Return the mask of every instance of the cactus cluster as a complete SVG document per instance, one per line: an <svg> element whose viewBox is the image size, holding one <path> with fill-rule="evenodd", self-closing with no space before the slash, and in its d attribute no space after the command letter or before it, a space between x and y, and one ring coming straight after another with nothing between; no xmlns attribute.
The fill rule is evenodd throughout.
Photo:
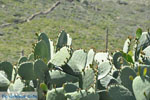
<svg viewBox="0 0 150 100"><path fill-rule="evenodd" d="M68 34L63 30L60 34L56 46L54 46L52 41L48 37L45 33L36 34L37 36L37 42L33 46L33 52L26 57L24 56L19 59L17 64L13 65L9 62L5 61L0 63L0 91L14 92L37 91L39 100L150 100L150 52L149 54L150 46L150 32L142 32L141 29L138 29L133 43L134 43L133 51L131 51L131 44L133 40L130 37L126 40L122 50L114 52L112 55L108 52L95 52L92 48L87 52L82 49L74 50L71 45L72 45L72 40Z"/></svg>

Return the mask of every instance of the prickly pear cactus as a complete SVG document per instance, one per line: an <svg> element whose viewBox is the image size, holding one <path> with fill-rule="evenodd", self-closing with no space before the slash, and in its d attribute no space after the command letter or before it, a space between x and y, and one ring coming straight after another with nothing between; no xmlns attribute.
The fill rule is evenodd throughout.
<svg viewBox="0 0 150 100"><path fill-rule="evenodd" d="M120 74L120 71L116 70L114 70L112 74L113 77L117 79Z"/></svg>
<svg viewBox="0 0 150 100"><path fill-rule="evenodd" d="M137 76L133 81L132 87L133 87L134 94L136 98L136 100L150 100L150 78L149 77L145 77Z"/></svg>
<svg viewBox="0 0 150 100"><path fill-rule="evenodd" d="M39 42L40 40L44 40L47 46L48 50L49 59L47 60L50 60L51 59L53 54L52 54L51 50L53 49L53 44L50 42L52 42L45 33L40 33L38 37Z"/></svg>
<svg viewBox="0 0 150 100"><path fill-rule="evenodd" d="M78 90L79 88L79 82L74 83L70 82L68 82L64 84L64 89L66 92L67 93L74 92Z"/></svg>
<svg viewBox="0 0 150 100"><path fill-rule="evenodd" d="M57 43L56 50L57 51L64 46L68 45L67 44L68 38L67 40L68 36L67 38L67 34L64 30L62 31L61 32L59 35Z"/></svg>
<svg viewBox="0 0 150 100"><path fill-rule="evenodd" d="M123 51L124 53L128 53L129 49L130 49L131 41L130 37L128 37L124 44Z"/></svg>
<svg viewBox="0 0 150 100"><path fill-rule="evenodd" d="M4 71L0 71L0 89L1 87L5 87L9 86L10 82L7 78L7 76Z"/></svg>
<svg viewBox="0 0 150 100"><path fill-rule="evenodd" d="M18 75L15 81L15 82L10 84L7 90L7 92L19 92L19 93L23 91L23 89L25 86L25 85L22 81Z"/></svg>
<svg viewBox="0 0 150 100"><path fill-rule="evenodd" d="M82 73L81 77L78 78L80 79L79 84L80 88L84 89L88 89L92 86L94 86L97 79L96 80L95 74L92 68L85 68Z"/></svg>
<svg viewBox="0 0 150 100"><path fill-rule="evenodd" d="M74 51L74 52L71 58L68 63L68 64L73 71L73 72L78 74L79 72L80 74L85 67L86 66L87 54L88 53L83 52L85 51L81 49L79 50Z"/></svg>
<svg viewBox="0 0 150 100"><path fill-rule="evenodd" d="M49 62L50 63L51 63L56 66L60 66L65 65L68 61L68 60L70 57L70 49L68 47L64 47L62 48L58 51L57 52L54 56Z"/></svg>
<svg viewBox="0 0 150 100"><path fill-rule="evenodd" d="M66 93L65 95L67 98L67 100L99 100L99 96L98 93L95 92L94 89L90 88L89 90L80 90L70 93Z"/></svg>
<svg viewBox="0 0 150 100"><path fill-rule="evenodd" d="M132 95L132 91L131 93L128 89L121 85L110 85L108 88L108 93L112 99L113 100L135 100L135 98L133 94Z"/></svg>
<svg viewBox="0 0 150 100"><path fill-rule="evenodd" d="M24 63L23 63L19 66L18 73L22 78L24 80L31 80L35 79L34 68L33 63L31 62L26 62Z"/></svg>
<svg viewBox="0 0 150 100"><path fill-rule="evenodd" d="M109 62L104 62L98 65L98 80L102 79L103 78L110 73L110 72L112 68L112 64Z"/></svg>
<svg viewBox="0 0 150 100"><path fill-rule="evenodd" d="M100 53L96 53L94 59L98 64L100 64L104 62L108 62L113 58L108 54L110 53L105 52L107 53L103 52L98 52Z"/></svg>
<svg viewBox="0 0 150 100"><path fill-rule="evenodd" d="M63 72L56 70L51 70L53 71L49 71L51 78L51 84L53 84L57 86L57 87L61 87L64 83L69 82L73 82L74 83L79 81L78 77L73 76Z"/></svg>
<svg viewBox="0 0 150 100"><path fill-rule="evenodd" d="M39 42L35 45L34 52L34 59L39 59L40 58L44 60L46 62L48 62L50 58L49 53L49 51L47 50L49 50L47 46L47 45L44 40L42 40L38 41Z"/></svg>
<svg viewBox="0 0 150 100"><path fill-rule="evenodd" d="M60 32L57 43L55 48L53 42L49 39L45 33L37 34L38 40L36 44L33 44L33 52L27 57L21 57L18 62L17 66L13 66L10 62L0 62L0 91L15 92L36 91L38 94L38 99L41 100L102 100L136 100L150 100L150 52L149 54L150 48L150 32L142 32L139 28L136 33L136 46L134 49L134 56L130 48L131 42L131 38L127 39L124 44L123 51L118 51L113 54L113 59L108 52L101 52L95 53L91 48L87 54L83 49L75 50L71 47L72 43L71 37L64 31Z"/></svg>
<svg viewBox="0 0 150 100"><path fill-rule="evenodd" d="M1 62L0 67L0 71L4 71L6 74L8 79L11 80L13 68L13 66L10 62L4 61L5 62Z"/></svg>
<svg viewBox="0 0 150 100"><path fill-rule="evenodd" d="M150 76L150 66L149 65L145 65L141 64L140 65L135 67L135 71L139 74L137 75L144 76L143 74L145 69L146 69L146 74L149 78Z"/></svg>
<svg viewBox="0 0 150 100"><path fill-rule="evenodd" d="M130 79L130 77L135 78L136 77L136 73L135 72L132 68L128 67L124 67L121 71L120 75L121 83L121 84L127 88L132 92L133 92L132 87L132 81L134 81Z"/></svg>
<svg viewBox="0 0 150 100"><path fill-rule="evenodd" d="M110 85L115 84L119 84L119 83L115 78L110 75L107 75L107 76L99 80L101 85L106 88Z"/></svg>
<svg viewBox="0 0 150 100"><path fill-rule="evenodd" d="M92 50L94 49L90 49L87 55L87 58L86 67L91 67L89 66L93 64L94 55L96 53Z"/></svg>
<svg viewBox="0 0 150 100"><path fill-rule="evenodd" d="M66 100L65 93L65 91L63 87L61 88L57 88L50 90L49 89L46 96L46 100Z"/></svg>
<svg viewBox="0 0 150 100"><path fill-rule="evenodd" d="M20 58L18 62L18 64L20 64L24 62L27 62L28 60L28 58L24 56Z"/></svg>
<svg viewBox="0 0 150 100"><path fill-rule="evenodd" d="M128 65L127 61L124 59L123 54L119 51L118 51L114 53L113 58L113 63L116 69L121 69L122 66L127 65Z"/></svg>
<svg viewBox="0 0 150 100"><path fill-rule="evenodd" d="M147 32L143 32L139 39L137 43L136 49L134 54L135 58L135 61L137 61L139 57L140 51L140 50L144 50L146 47L150 45L150 34Z"/></svg>
<svg viewBox="0 0 150 100"><path fill-rule="evenodd" d="M67 46L69 46L69 48L72 44L72 39L68 33L67 36Z"/></svg>
<svg viewBox="0 0 150 100"><path fill-rule="evenodd" d="M45 75L47 74L45 74L48 70L48 68L46 64L41 60L36 60L34 64L34 71L36 79L43 80L44 82L45 79Z"/></svg>
<svg viewBox="0 0 150 100"><path fill-rule="evenodd" d="M28 61L34 61L34 54L32 53L28 55Z"/></svg>

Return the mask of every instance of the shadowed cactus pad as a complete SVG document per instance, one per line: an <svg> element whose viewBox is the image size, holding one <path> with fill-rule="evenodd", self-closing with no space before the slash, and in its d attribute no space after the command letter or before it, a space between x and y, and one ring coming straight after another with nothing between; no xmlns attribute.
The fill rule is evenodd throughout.
<svg viewBox="0 0 150 100"><path fill-rule="evenodd" d="M24 56L20 58L18 62L18 64L20 64L24 62L27 62L28 60L28 58Z"/></svg>
<svg viewBox="0 0 150 100"><path fill-rule="evenodd" d="M36 78L41 79L39 80L44 80L45 78L45 72L49 71L48 70L48 68L46 64L41 60L36 60L34 64L34 71Z"/></svg>
<svg viewBox="0 0 150 100"><path fill-rule="evenodd" d="M13 66L10 62L4 61L5 62L1 62L0 65L0 70L4 71L6 74L8 79L11 80L13 68Z"/></svg>
<svg viewBox="0 0 150 100"><path fill-rule="evenodd" d="M66 92L67 93L78 91L76 90L79 89L79 82L74 83L68 82L70 83L66 83L64 84L64 88Z"/></svg>
<svg viewBox="0 0 150 100"><path fill-rule="evenodd" d="M133 97L132 91L131 93L128 89L121 85L110 85L108 88L108 93L112 99L113 100L135 100L134 95Z"/></svg>
<svg viewBox="0 0 150 100"><path fill-rule="evenodd" d="M47 45L44 40L42 40L38 41L39 42L35 45L34 52L34 59L36 59L40 58L44 60L46 60L46 62L48 62L50 58L49 55L49 53Z"/></svg>
<svg viewBox="0 0 150 100"><path fill-rule="evenodd" d="M22 77L23 80L31 80L35 79L34 69L33 64L32 62L24 62L26 63L22 63L19 68L18 70L18 74Z"/></svg>
<svg viewBox="0 0 150 100"><path fill-rule="evenodd" d="M132 80L129 79L129 78L131 75L134 79L136 76L136 74L134 70L129 67L124 67L121 71L120 75L121 73L120 77L122 86L123 85L131 91L133 91L132 88Z"/></svg>
<svg viewBox="0 0 150 100"><path fill-rule="evenodd" d="M48 49L48 54L49 52L48 56L49 54L49 60L51 55L50 54L50 44L48 36L44 33L40 33L38 37L39 42L40 40L44 40L46 44Z"/></svg>
<svg viewBox="0 0 150 100"><path fill-rule="evenodd" d="M68 45L67 44L67 39L68 41L67 37L68 38L67 34L64 30L62 31L61 32L59 35L57 43L56 50L57 51L64 46Z"/></svg>
<svg viewBox="0 0 150 100"><path fill-rule="evenodd" d="M123 59L123 54L120 52L118 51L114 53L113 56L113 63L116 69L121 69L122 66L127 65L128 65L124 58Z"/></svg>
<svg viewBox="0 0 150 100"><path fill-rule="evenodd" d="M64 84L63 83L69 82L73 82L74 83L79 81L80 80L76 77L63 72L56 70L51 70L53 71L49 71L51 78L51 83L56 85L56 86L60 87Z"/></svg>
<svg viewBox="0 0 150 100"><path fill-rule="evenodd" d="M28 60L30 61L34 61L34 54L32 53L28 55Z"/></svg>

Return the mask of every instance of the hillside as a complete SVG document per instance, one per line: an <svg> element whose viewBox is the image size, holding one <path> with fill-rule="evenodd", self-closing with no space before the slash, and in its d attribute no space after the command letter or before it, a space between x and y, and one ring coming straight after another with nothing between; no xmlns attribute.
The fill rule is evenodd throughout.
<svg viewBox="0 0 150 100"><path fill-rule="evenodd" d="M73 40L73 46L75 49L79 48L83 48L88 50L89 48L94 47L98 51L105 50L105 38L106 28L110 29L109 30L109 48L111 52L117 49L121 49L123 44L125 40L129 35L134 36L136 29L140 26L145 32L150 26L150 1L148 0L89 0L76 0L68 2L72 0L61 0L61 4L55 8L52 12L46 15L41 15L36 17L29 22L21 23L17 23L31 16L32 14L49 9L52 5L56 3L56 0L0 0L0 26L8 23L12 23L13 25L6 27L0 28L0 60L7 60L12 62L16 62L16 61L20 56L21 49L25 51L25 55L29 54L32 50L32 46L31 44L35 42L35 37L36 39L35 32L43 32L47 33L51 40L53 40L56 44L56 38L61 30L65 29L66 32L70 34Z"/></svg>

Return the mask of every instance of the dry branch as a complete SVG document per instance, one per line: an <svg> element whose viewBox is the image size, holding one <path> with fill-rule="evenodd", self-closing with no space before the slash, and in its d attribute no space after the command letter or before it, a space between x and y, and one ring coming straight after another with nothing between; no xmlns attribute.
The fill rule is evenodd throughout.
<svg viewBox="0 0 150 100"><path fill-rule="evenodd" d="M52 7L44 11L38 12L34 14L33 14L29 17L24 20L21 21L17 23L7 23L0 25L0 28L2 28L10 26L16 24L28 22L32 20L37 16L41 15L45 15L53 11L61 2L59 1L57 1Z"/></svg>

